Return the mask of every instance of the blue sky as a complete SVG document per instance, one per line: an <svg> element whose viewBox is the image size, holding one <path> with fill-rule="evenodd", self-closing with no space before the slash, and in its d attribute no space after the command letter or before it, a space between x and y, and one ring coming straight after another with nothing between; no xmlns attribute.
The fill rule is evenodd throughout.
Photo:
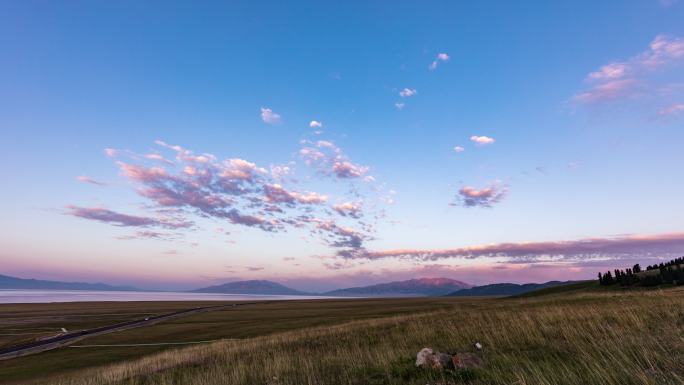
<svg viewBox="0 0 684 385"><path fill-rule="evenodd" d="M101 280L157 288L182 288L231 279L268 278L312 290L420 276L446 276L474 283L594 277L596 269L679 253L684 243L681 197L684 130L684 5L675 0L586 2L362 2L342 4L259 2L77 2L19 1L0 4L0 138L5 145L0 164L6 184L0 191L0 254L6 274L57 279ZM158 145L156 140L217 159L207 172L254 171L244 182L251 194L197 184L185 167L198 167L183 152ZM496 246L483 256L468 248L527 242L574 242L590 238L607 240L612 246L580 253L570 247L557 252L518 252ZM181 179L206 196L231 200L209 207L182 200L164 200L150 190ZM163 179L133 175L129 166L166 170ZM229 212L278 223L272 230ZM291 174L279 180L271 167L288 167ZM312 159L305 149L327 152L326 158ZM171 219L191 225L169 229ZM651 242L625 249L636 238ZM159 154L173 164L144 157ZM287 193L274 197L274 184ZM248 163L224 163L224 159L239 159ZM358 209L355 219L344 207ZM275 205L286 210L274 215Z"/></svg>

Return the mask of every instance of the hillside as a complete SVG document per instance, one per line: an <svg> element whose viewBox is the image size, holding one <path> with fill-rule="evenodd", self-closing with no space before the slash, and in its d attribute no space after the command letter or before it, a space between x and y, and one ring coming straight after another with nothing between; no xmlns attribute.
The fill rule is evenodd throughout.
<svg viewBox="0 0 684 385"><path fill-rule="evenodd" d="M469 284L456 280L445 278L422 278L416 279L379 284L361 287L355 287L330 291L323 294L331 296L441 296L452 292L458 290L471 287Z"/></svg>
<svg viewBox="0 0 684 385"><path fill-rule="evenodd" d="M190 292L204 293L244 294L269 295L310 295L310 294L293 289L272 281L262 280L248 280L244 281L237 281L193 290Z"/></svg>
<svg viewBox="0 0 684 385"><path fill-rule="evenodd" d="M66 282L43 280L18 278L4 275L0 275L0 289L15 289L60 290L89 290L112 291L139 291L141 290L134 287L124 286L114 286L101 283Z"/></svg>
<svg viewBox="0 0 684 385"><path fill-rule="evenodd" d="M564 282L558 281L550 281L545 283L532 283L524 284L504 283L492 284L474 287L466 289L462 289L448 294L448 296L507 296L518 295L535 291L536 290L552 287L565 285L573 283L573 281L568 281Z"/></svg>

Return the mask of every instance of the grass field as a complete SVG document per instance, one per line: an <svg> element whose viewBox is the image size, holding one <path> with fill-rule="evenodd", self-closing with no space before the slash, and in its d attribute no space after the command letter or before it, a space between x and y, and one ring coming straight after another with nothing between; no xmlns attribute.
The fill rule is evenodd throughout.
<svg viewBox="0 0 684 385"><path fill-rule="evenodd" d="M76 346L86 345L149 344L159 343L201 341L220 339L240 339L266 335L284 331L347 322L354 320L385 317L455 307L460 300L448 298L414 298L410 299L328 300L284 301L259 304L195 315L146 327L94 337L78 342ZM46 335L53 335L62 327L72 330L79 330L181 309L221 304L218 302L136 302L128 303L104 302L98 303L32 304L0 305L1 322L25 338ZM177 346L162 345L158 346L135 346L78 348L68 347L31 356L0 362L0 384L33 382L42 383L73 371L136 358L169 349L177 349Z"/></svg>
<svg viewBox="0 0 684 385"><path fill-rule="evenodd" d="M136 340L193 339L198 332L201 336L220 335L241 340L154 351L139 351L127 359L117 348L99 349L63 349L17 360L13 364L0 366L0 378L9 375L18 380L30 378L20 368L30 368L40 381L64 385L133 384L360 384L678 384L684 383L684 287L665 290L631 291L626 292L586 290L557 291L533 297L496 299L468 298L309 301L257 305L234 312L209 313L174 321L177 325L160 325L97 338L98 343ZM415 353L426 345L444 351L471 351L474 341L483 343L486 365L483 369L451 372L436 372L414 368ZM41 364L53 360L63 365L71 360L80 362L81 371L43 371ZM119 363L96 367L108 360ZM96 343L95 338L81 343ZM98 357L91 361L86 355Z"/></svg>

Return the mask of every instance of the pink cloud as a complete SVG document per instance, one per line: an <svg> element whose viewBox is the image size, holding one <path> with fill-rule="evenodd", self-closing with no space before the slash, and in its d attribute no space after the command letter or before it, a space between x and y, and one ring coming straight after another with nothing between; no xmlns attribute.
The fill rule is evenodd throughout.
<svg viewBox="0 0 684 385"><path fill-rule="evenodd" d="M275 203L282 203L293 204L297 203L304 204L321 204L326 202L328 198L326 195L322 195L314 192L302 193L288 191L279 184L264 184L264 194L268 202Z"/></svg>
<svg viewBox="0 0 684 385"><path fill-rule="evenodd" d="M507 195L508 191L507 187L496 184L493 184L488 187L479 189L469 186L462 187L458 192L459 204L465 207L491 207L502 200Z"/></svg>
<svg viewBox="0 0 684 385"><path fill-rule="evenodd" d="M107 186L107 183L101 182L96 180L91 177L87 176L77 176L76 179L77 180L84 183L87 183L99 186Z"/></svg>
<svg viewBox="0 0 684 385"><path fill-rule="evenodd" d="M345 203L336 204L332 206L335 211L339 214L346 217L346 216L354 218L360 218L362 215L362 210L361 205L356 203L350 202L343 202Z"/></svg>
<svg viewBox="0 0 684 385"><path fill-rule="evenodd" d="M164 158L162 155L155 153L145 154L145 158L162 162L170 165L174 164L173 162L169 160Z"/></svg>
<svg viewBox="0 0 684 385"><path fill-rule="evenodd" d="M333 165L332 172L339 178L356 178L364 176L368 172L369 168L365 166L363 166L346 161L336 161Z"/></svg>
<svg viewBox="0 0 684 385"><path fill-rule="evenodd" d="M324 218L333 214L325 204L329 196L313 191L297 191L281 185L283 175L290 174L289 166L273 166L270 172L254 163L244 159L232 158L221 160L211 154L197 154L180 146L157 140L158 145L175 153L175 160L152 166L139 163L143 159L150 159L149 155L142 157L130 151L123 151L118 154L126 156L130 160L116 160L122 176L132 183L137 193L146 200L142 206L151 215L141 216L128 215L101 208L85 208L70 206L67 214L120 226L158 227L169 228L189 227L193 223L186 218L196 217L220 221L270 232L278 232L306 228L321 237L323 243L336 248L360 248L363 241L369 238L370 225L363 224L360 231ZM355 178L363 176L369 168L352 163L333 142L321 140L309 147L312 153L302 152L302 157L312 165L328 175L340 178ZM140 232L124 239L161 237L153 232L145 233ZM346 222L360 218L360 212L349 212ZM153 160L167 159L162 155L154 153Z"/></svg>
<svg viewBox="0 0 684 385"><path fill-rule="evenodd" d="M429 66L428 69L433 70L437 68L440 62L445 62L449 60L450 58L448 54L444 53L439 53L433 61Z"/></svg>
<svg viewBox="0 0 684 385"><path fill-rule="evenodd" d="M587 103L597 102L620 98L628 95L636 81L633 79L622 79L620 80L613 80L598 85L585 92L575 95L573 99L578 102Z"/></svg>
<svg viewBox="0 0 684 385"><path fill-rule="evenodd" d="M261 118L265 123L270 124L277 124L281 122L281 115L274 112L269 108L261 107Z"/></svg>
<svg viewBox="0 0 684 385"><path fill-rule="evenodd" d="M684 60L684 38L672 38L665 35L658 35L651 42L648 49L624 61L615 61L602 66L596 71L589 73L586 80L594 85L589 89L574 96L572 100L582 103L597 103L633 95L635 94L634 87L642 82L642 78L649 73L662 70L665 66Z"/></svg>
<svg viewBox="0 0 684 385"><path fill-rule="evenodd" d="M659 115L664 116L668 116L677 115L683 112L684 112L684 103L676 103L669 106L663 108L659 111Z"/></svg>
<svg viewBox="0 0 684 385"><path fill-rule="evenodd" d="M66 206L67 211L65 214L78 217L102 222L124 227L142 227L157 226L174 229L192 227L192 222L178 221L165 218L156 218L141 216L137 216L118 213L104 208L87 208L75 206Z"/></svg>
<svg viewBox="0 0 684 385"><path fill-rule="evenodd" d="M327 175L332 175L342 179L351 179L364 177L371 168L351 162L341 149L331 141L320 140L315 143L307 141L303 141L304 147L300 149L299 153L305 164L316 169L320 174Z"/></svg>

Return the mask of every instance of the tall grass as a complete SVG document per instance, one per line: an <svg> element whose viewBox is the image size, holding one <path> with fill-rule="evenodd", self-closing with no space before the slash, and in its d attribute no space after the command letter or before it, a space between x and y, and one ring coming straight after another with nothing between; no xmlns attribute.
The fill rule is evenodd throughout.
<svg viewBox="0 0 684 385"><path fill-rule="evenodd" d="M313 328L248 339L167 351L138 360L81 373L78 377L61 380L61 385L140 384L173 384L194 385L233 384L460 384L616 384L684 384L684 289L610 294L599 293L559 297L490 301L479 303L476 299L457 309L343 324L338 326ZM416 352L426 345L444 351L471 351L475 341L483 343L486 366L478 371L437 372L416 369L413 365Z"/></svg>

